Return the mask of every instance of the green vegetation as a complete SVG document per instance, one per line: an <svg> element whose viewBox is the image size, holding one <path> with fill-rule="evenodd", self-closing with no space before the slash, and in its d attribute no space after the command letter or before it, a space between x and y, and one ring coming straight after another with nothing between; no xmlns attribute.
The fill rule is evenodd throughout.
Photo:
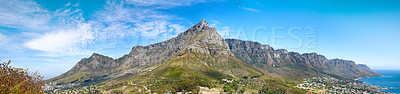
<svg viewBox="0 0 400 94"><path fill-rule="evenodd" d="M287 93L287 90L284 88L280 88L268 87L264 87L261 91L260 89L260 93L265 94L283 94Z"/></svg>
<svg viewBox="0 0 400 94"><path fill-rule="evenodd" d="M238 93L242 94L246 91L246 87L242 87Z"/></svg>
<svg viewBox="0 0 400 94"><path fill-rule="evenodd" d="M228 82L230 83L225 83L225 84L223 88L224 91L227 92L236 92L238 90L239 86L237 82Z"/></svg>
<svg viewBox="0 0 400 94"><path fill-rule="evenodd" d="M115 94L123 94L123 91L121 90L112 90L112 92L110 93Z"/></svg>
<svg viewBox="0 0 400 94"><path fill-rule="evenodd" d="M175 69L166 75L164 76L166 77L175 79L179 79L179 77L183 74L182 69Z"/></svg>
<svg viewBox="0 0 400 94"><path fill-rule="evenodd" d="M182 80L176 81L171 83L171 84L161 86L161 88L156 90L157 93L160 94L164 93L167 90L173 92L171 93L181 92L190 91L196 94L199 90L200 89L196 86L200 86L200 82L195 80L184 79Z"/></svg>

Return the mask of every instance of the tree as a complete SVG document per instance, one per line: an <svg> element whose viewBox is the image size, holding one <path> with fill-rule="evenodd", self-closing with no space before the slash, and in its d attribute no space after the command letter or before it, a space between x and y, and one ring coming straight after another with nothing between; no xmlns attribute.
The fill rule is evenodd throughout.
<svg viewBox="0 0 400 94"><path fill-rule="evenodd" d="M7 94L14 93L21 94L19 93L34 94L44 94L43 90L42 92L42 87L44 84L43 80L42 82L43 76L41 76L36 72L29 72L28 70L21 68L16 68L9 65L11 62L12 61L4 62L0 60L0 94Z"/></svg>

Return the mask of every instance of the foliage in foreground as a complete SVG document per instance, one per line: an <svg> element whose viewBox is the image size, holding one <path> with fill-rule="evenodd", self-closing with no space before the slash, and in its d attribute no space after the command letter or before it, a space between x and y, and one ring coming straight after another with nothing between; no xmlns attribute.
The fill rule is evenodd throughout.
<svg viewBox="0 0 400 94"><path fill-rule="evenodd" d="M36 72L32 73L25 69L21 68L16 68L9 65L11 62L12 61L6 62L4 62L0 60L0 94L8 94L12 93L23 94L21 93L30 94L43 94L42 87L44 84L43 80L42 82L43 76L41 76Z"/></svg>

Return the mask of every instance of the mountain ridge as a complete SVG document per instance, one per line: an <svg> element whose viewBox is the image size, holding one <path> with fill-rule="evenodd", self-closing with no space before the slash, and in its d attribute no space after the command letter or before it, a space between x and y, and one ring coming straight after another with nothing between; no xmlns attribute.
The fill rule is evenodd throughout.
<svg viewBox="0 0 400 94"><path fill-rule="evenodd" d="M236 56L240 58L244 61L250 65L260 65L260 63L267 63L262 61L267 61L269 66L263 66L260 68L269 69L275 69L271 66L280 66L277 64L282 64L287 65L291 67L301 67L304 69L298 70L292 70L295 68L284 67L276 70L275 73L291 77L295 77L290 73L295 73L300 72L300 74L296 74L296 76L302 76L307 75L306 71L311 72L311 74L325 73L337 75L346 78L354 79L359 78L375 76L380 76L380 74L374 72L369 70L365 70L356 65L354 61L339 59L328 59L324 56L316 53L306 53L300 54L296 52L289 52L283 49L279 49L275 50L271 47L267 45L263 45L257 42L249 41L244 41L236 39L226 39L227 43L230 44L230 48ZM289 74L282 72L291 71ZM274 70L268 70L271 72Z"/></svg>
<svg viewBox="0 0 400 94"><path fill-rule="evenodd" d="M238 39L223 39L218 33L214 27L210 27L206 21L202 20L201 22L191 27L177 36L168 40L145 46L134 46L130 53L116 59L96 53L94 53L88 58L83 58L70 70L56 77L47 80L47 82L53 82L62 84L77 83L84 85L99 85L107 90L125 85L126 83L147 84L149 88L158 92L163 92L166 90L172 90L170 87L161 87L179 84L183 81L193 81L192 85L207 86L211 86L206 84L214 83L215 87L220 87L221 79L247 80L258 79L271 80L267 83L260 80L254 80L263 85L272 84L277 87L286 88L290 92L303 92L295 88L289 88L292 86L281 83L286 83L292 79L297 80L291 83L293 84L304 78L325 75L332 75L346 78L365 77L378 75L373 73L368 74L367 71L355 65L354 61L338 60L327 60L325 56L314 53L310 53L300 54L296 52L289 52L284 49L279 49L275 50L268 45L263 45L257 42L237 40ZM344 71L334 66L339 66L347 68L351 67L352 73L346 74L340 74ZM175 88L175 92L181 91ZM196 90L195 87L189 90Z"/></svg>

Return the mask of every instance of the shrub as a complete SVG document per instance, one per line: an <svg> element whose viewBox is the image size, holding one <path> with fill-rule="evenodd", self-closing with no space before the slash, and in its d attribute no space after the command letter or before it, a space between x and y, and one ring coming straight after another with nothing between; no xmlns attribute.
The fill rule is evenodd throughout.
<svg viewBox="0 0 400 94"><path fill-rule="evenodd" d="M234 90L231 86L224 86L223 89L226 93L227 92L234 93L235 92L235 88Z"/></svg>
<svg viewBox="0 0 400 94"><path fill-rule="evenodd" d="M264 87L261 91L260 89L260 93L263 94L285 94L287 90L284 88L276 88L268 87Z"/></svg>
<svg viewBox="0 0 400 94"><path fill-rule="evenodd" d="M43 80L42 82L43 76L41 76L36 72L32 73L25 69L21 68L16 68L9 65L11 62L12 61L6 62L4 62L0 60L0 94L6 94L15 93L19 94L23 93L32 94L44 94L43 90L42 92L42 87L44 84Z"/></svg>
<svg viewBox="0 0 400 94"><path fill-rule="evenodd" d="M246 90L246 88L244 87L242 87L239 92L241 94L243 94Z"/></svg>

